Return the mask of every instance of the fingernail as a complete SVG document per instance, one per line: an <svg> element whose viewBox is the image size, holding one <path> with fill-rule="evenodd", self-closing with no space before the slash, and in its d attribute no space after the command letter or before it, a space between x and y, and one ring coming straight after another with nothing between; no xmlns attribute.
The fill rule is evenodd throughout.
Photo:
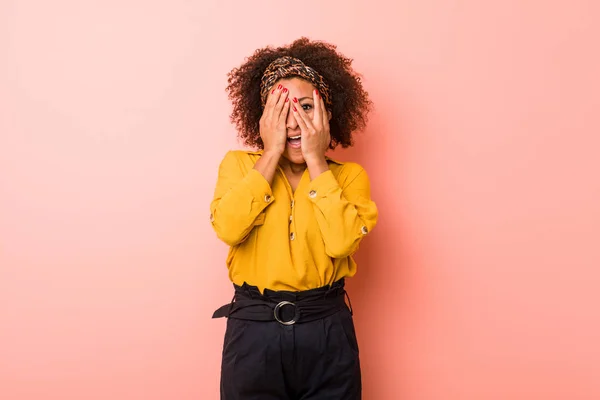
<svg viewBox="0 0 600 400"><path fill-rule="evenodd" d="M274 88L271 93L272 95L275 91L275 90Z"/></svg>
<svg viewBox="0 0 600 400"><path fill-rule="evenodd" d="M283 93L286 93L288 91L287 88L284 88L283 91Z"/></svg>
<svg viewBox="0 0 600 400"><path fill-rule="evenodd" d="M282 86L280 83L277 88L277 89L281 89L282 87Z"/></svg>
<svg viewBox="0 0 600 400"><path fill-rule="evenodd" d="M295 106L293 106L293 109L296 113L297 111L297 110Z"/></svg>
<svg viewBox="0 0 600 400"><path fill-rule="evenodd" d="M289 100L289 98L287 98L286 97L285 102L288 102Z"/></svg>
<svg viewBox="0 0 600 400"><path fill-rule="evenodd" d="M297 98L294 97L293 100L296 104L298 102Z"/></svg>
<svg viewBox="0 0 600 400"><path fill-rule="evenodd" d="M315 93L318 99L319 96L319 94L318 90L315 90Z"/></svg>

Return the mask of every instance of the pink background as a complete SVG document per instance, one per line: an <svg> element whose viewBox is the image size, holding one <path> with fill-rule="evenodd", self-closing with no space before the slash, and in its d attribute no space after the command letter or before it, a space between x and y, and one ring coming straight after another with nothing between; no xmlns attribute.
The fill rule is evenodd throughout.
<svg viewBox="0 0 600 400"><path fill-rule="evenodd" d="M359 251L359 273L350 285L362 355L366 400L551 400L600 399L600 155L599 2L593 0L423 1L299 1L255 2L112 0L1 0L0 9L0 398L4 400L168 400L217 399L224 320L210 320L211 311L231 299L224 262L227 248L215 238L207 218L219 160L229 148L238 147L228 117L230 109L224 90L227 72L259 46L285 44L302 35L333 42L354 60L376 105L367 133L360 135L357 148L335 155L362 163L372 177L373 195L380 208L380 223Z"/></svg>

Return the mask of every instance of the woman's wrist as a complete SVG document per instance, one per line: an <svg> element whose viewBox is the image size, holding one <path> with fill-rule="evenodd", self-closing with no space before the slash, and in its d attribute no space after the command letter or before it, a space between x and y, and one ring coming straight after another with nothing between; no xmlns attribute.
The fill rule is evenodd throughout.
<svg viewBox="0 0 600 400"><path fill-rule="evenodd" d="M316 177L329 170L328 164L324 154L317 156L318 155L304 157L305 159L311 180L316 178Z"/></svg>
<svg viewBox="0 0 600 400"><path fill-rule="evenodd" d="M257 161L254 167L258 172L262 174L269 184L271 186L281 155L282 154L275 151L265 150Z"/></svg>
<svg viewBox="0 0 600 400"><path fill-rule="evenodd" d="M282 156L283 152L283 150L277 149L264 149L263 152L262 156L265 157L270 157L279 158Z"/></svg>

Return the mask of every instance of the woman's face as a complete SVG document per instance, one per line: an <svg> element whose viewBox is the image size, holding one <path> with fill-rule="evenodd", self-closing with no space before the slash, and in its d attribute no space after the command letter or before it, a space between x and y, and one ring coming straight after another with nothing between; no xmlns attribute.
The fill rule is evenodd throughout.
<svg viewBox="0 0 600 400"><path fill-rule="evenodd" d="M289 98L291 102L286 120L287 136L289 138L301 135L301 130L293 114L293 110L292 106L294 97L296 97L300 105L311 119L313 118L313 111L314 107L313 92L316 88L310 83L305 80L294 77L279 80L273 85L276 87L280 84L289 91ZM304 164L305 162L301 150L301 140L294 144L288 142L282 156L294 164Z"/></svg>

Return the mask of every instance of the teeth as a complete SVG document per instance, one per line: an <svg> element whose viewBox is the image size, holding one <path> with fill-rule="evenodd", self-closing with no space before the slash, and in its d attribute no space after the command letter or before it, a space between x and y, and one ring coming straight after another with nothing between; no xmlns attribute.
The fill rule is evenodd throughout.
<svg viewBox="0 0 600 400"><path fill-rule="evenodd" d="M300 139L301 137L301 135L297 135L299 136L290 137L289 139Z"/></svg>

